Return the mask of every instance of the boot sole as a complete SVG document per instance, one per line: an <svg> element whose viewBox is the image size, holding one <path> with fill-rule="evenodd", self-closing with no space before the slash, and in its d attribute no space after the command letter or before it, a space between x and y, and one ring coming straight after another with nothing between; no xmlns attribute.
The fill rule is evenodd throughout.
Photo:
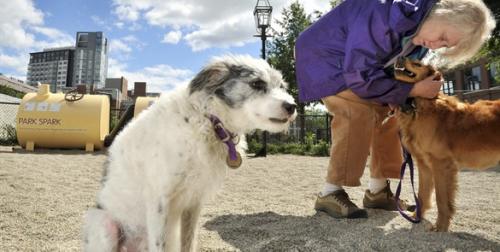
<svg viewBox="0 0 500 252"><path fill-rule="evenodd" d="M397 208L389 206L379 207L381 206L367 204L363 204L364 209L365 208L372 209L379 209L389 211L397 211Z"/></svg>
<svg viewBox="0 0 500 252"><path fill-rule="evenodd" d="M375 209L380 209L388 211L398 211L397 207L393 206L387 206L387 205L382 207L378 205L374 204L371 204L363 202L363 206L364 208ZM407 206L406 210L411 212L415 211L416 207L415 205L409 205L411 206Z"/></svg>
<svg viewBox="0 0 500 252"><path fill-rule="evenodd" d="M319 207L314 209L318 212L323 212L334 218L339 219L347 218L348 219L367 218L368 218L368 216L367 211L363 209L359 209L346 216L343 215L337 212L331 211L329 209L321 207Z"/></svg>

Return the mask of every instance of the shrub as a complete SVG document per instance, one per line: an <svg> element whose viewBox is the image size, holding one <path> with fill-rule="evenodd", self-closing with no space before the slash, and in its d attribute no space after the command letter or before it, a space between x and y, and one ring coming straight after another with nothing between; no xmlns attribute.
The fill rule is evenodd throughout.
<svg viewBox="0 0 500 252"><path fill-rule="evenodd" d="M4 124L0 129L0 145L14 145L18 144L17 139L16 131L15 127L9 124Z"/></svg>
<svg viewBox="0 0 500 252"><path fill-rule="evenodd" d="M330 152L330 147L328 143L322 140L321 139L318 143L312 146L310 153L308 153L308 155L317 156L329 156Z"/></svg>
<svg viewBox="0 0 500 252"><path fill-rule="evenodd" d="M305 151L308 152L311 150L314 144L315 134L311 132L307 132L305 138Z"/></svg>
<svg viewBox="0 0 500 252"><path fill-rule="evenodd" d="M18 99L22 99L25 94L24 92L21 92L11 88L4 86L0 86L0 93L10 96L20 98Z"/></svg>
<svg viewBox="0 0 500 252"><path fill-rule="evenodd" d="M262 144L260 143L255 139L251 139L247 144L248 144L248 148L247 152L252 153L256 153L262 148Z"/></svg>
<svg viewBox="0 0 500 252"><path fill-rule="evenodd" d="M293 143L267 144L267 154L288 154L299 155L322 156L329 156L330 152L329 150L330 148L328 142L321 140L316 144L313 143L314 135L308 136L305 144ZM262 143L258 143L256 139L251 139L248 144L248 153L255 153L259 151L262 147Z"/></svg>

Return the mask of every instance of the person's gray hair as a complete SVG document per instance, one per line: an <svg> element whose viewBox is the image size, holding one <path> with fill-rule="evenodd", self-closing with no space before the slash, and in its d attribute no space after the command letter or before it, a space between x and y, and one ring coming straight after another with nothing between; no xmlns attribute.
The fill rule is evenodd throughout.
<svg viewBox="0 0 500 252"><path fill-rule="evenodd" d="M435 65L443 65L446 67L451 68L461 64L472 58L479 50L483 44L490 36L492 31L495 27L495 20L491 12L482 0L440 0L435 5L430 14L428 19L440 19L457 28L463 33L463 37L456 46L450 48L438 49L437 52L441 57L437 57L439 62L434 62Z"/></svg>

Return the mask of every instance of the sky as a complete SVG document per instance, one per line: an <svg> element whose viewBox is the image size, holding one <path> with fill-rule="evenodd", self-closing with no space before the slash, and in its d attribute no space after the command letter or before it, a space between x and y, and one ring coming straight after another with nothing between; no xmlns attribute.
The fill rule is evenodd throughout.
<svg viewBox="0 0 500 252"><path fill-rule="evenodd" d="M212 57L227 54L246 54L260 58L261 39L253 36L256 32L253 11L257 1L253 0L34 0L0 0L2 2L0 10L0 73L23 80L26 80L29 53L41 51L45 48L65 46L74 46L76 31L103 31L108 40L109 45L108 64L108 78L117 78L124 76L129 82L129 88L133 87L133 82L144 81L148 83L147 92L168 91L180 85L186 85L189 81ZM308 14L316 10L325 12L330 8L329 0L300 0ZM288 7L294 0L270 0L273 10L273 21L280 19L283 8Z"/></svg>

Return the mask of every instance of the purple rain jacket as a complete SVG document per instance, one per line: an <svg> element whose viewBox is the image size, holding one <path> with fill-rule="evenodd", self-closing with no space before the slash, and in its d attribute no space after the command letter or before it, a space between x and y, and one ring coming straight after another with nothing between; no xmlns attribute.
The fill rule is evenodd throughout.
<svg viewBox="0 0 500 252"><path fill-rule="evenodd" d="M318 100L324 97L333 95L350 88L355 94L364 99L368 99L384 104L402 104L408 96L412 86L394 79L384 71L384 65L402 50L401 39L415 34L421 23L437 0L346 0L322 17L299 35L295 46L296 74L299 90L299 99L302 103Z"/></svg>

